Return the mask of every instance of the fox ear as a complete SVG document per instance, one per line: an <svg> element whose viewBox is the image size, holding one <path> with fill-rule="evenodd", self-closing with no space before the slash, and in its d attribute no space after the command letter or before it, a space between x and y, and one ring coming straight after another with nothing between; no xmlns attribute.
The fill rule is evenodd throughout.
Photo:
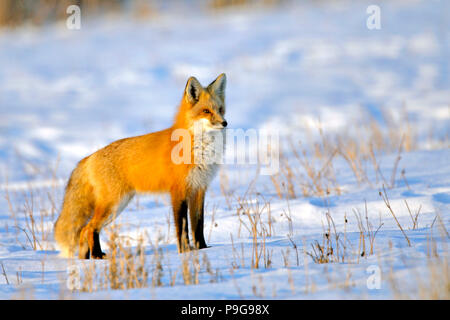
<svg viewBox="0 0 450 320"><path fill-rule="evenodd" d="M208 85L207 89L210 93L219 97L224 101L225 101L225 95L226 81L226 77L225 73L223 73L217 77L212 83Z"/></svg>
<svg viewBox="0 0 450 320"><path fill-rule="evenodd" d="M190 77L187 82L185 90L185 96L188 102L192 104L194 104L199 101L198 100L200 96L200 94L203 89L203 88L198 80L194 77Z"/></svg>

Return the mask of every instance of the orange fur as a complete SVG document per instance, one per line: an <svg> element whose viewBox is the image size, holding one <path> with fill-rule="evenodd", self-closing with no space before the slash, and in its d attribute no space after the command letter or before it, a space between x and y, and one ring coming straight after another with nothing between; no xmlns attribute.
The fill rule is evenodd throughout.
<svg viewBox="0 0 450 320"><path fill-rule="evenodd" d="M188 81L173 126L164 130L140 136L122 139L114 142L81 160L72 173L66 188L62 211L55 225L55 238L64 253L69 256L74 256L78 244L79 258L102 258L98 235L102 227L114 218L136 193L165 192L171 195L179 252L185 251L189 242L187 212L189 206L193 240L197 248L207 247L203 235L203 208L204 196L209 182L205 181L200 187L189 182L190 176L197 164L193 163L193 137L191 133L191 163L183 163L177 164L172 161L172 151L179 141L172 141L172 133L177 129L184 129L192 133L192 128L196 121L201 120L214 130L221 130L227 125L224 117L225 107L224 94L226 78L223 73L205 89L193 76Z"/></svg>

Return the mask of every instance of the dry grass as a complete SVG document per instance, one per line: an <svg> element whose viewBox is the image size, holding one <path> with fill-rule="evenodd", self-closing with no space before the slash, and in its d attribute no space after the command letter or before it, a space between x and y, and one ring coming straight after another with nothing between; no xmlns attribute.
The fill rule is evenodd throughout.
<svg viewBox="0 0 450 320"><path fill-rule="evenodd" d="M212 1L207 1L207 6L210 8L214 10L221 10L225 8L234 7L244 7L267 6L275 6L280 4L284 1L282 0L262 0L264 1L258 0L210 0Z"/></svg>
<svg viewBox="0 0 450 320"><path fill-rule="evenodd" d="M74 4L79 5L82 11L83 15L90 16L102 14L118 13L121 9L125 9L126 4L122 1L118 0L37 0L30 1L24 0L2 0L0 3L0 26L16 27L26 23L30 23L37 26L46 24L52 22L66 19L68 15L66 12L67 7ZM135 18L147 18L155 11L148 2L138 1L131 2L131 12L135 12Z"/></svg>
<svg viewBox="0 0 450 320"><path fill-rule="evenodd" d="M89 260L82 264L83 271L81 278L81 286L80 290L86 292L91 292L99 290L120 290L138 288L144 288L148 286L148 272L146 264L146 257L143 244L143 237L139 236L136 247L132 247L129 239L119 236L120 226L114 225L105 230L108 236L108 260Z"/></svg>
<svg viewBox="0 0 450 320"><path fill-rule="evenodd" d="M341 234L337 232L334 221L331 216L329 212L326 213L327 225L324 231L321 244L316 240L310 244L312 251L305 251L307 255L311 257L314 262L320 264L336 262L343 262L347 259L346 255L346 251L342 249L343 245L345 248L345 244L340 238Z"/></svg>
<svg viewBox="0 0 450 320"><path fill-rule="evenodd" d="M408 246L411 246L411 243L409 239L401 225L396 216L391 206L391 205L385 188L383 184L383 192L379 191L379 194L389 211L391 213L397 224L397 225L401 231L405 238L408 244Z"/></svg>
<svg viewBox="0 0 450 320"><path fill-rule="evenodd" d="M56 174L58 164L58 160L55 165L47 168L33 168L37 171L30 176L30 181L20 185L9 185L7 177L3 186L3 196L7 203L10 217L14 222L13 229L15 233L16 240L23 249L30 248L33 250L53 250L54 248L52 241L53 223L59 208L57 204L61 203L62 195L59 181ZM46 182L43 186L33 184L32 181L42 179ZM26 242L24 243L20 240L22 234L25 235ZM9 232L9 227L7 224L4 228ZM24 167L28 164L24 162Z"/></svg>
<svg viewBox="0 0 450 320"><path fill-rule="evenodd" d="M410 216L412 221L412 230L413 230L417 229L419 225L418 223L418 219L422 206L421 204L418 209L415 213L414 215L413 215L406 199L404 201Z"/></svg>
<svg viewBox="0 0 450 320"><path fill-rule="evenodd" d="M368 213L367 201L365 201L364 211L365 213L364 220L359 209L354 209L354 214L356 218L359 230L360 237L359 244L359 248L358 252L360 252L360 257L366 257L374 254L374 250L375 238L378 232L384 224L380 220L380 222L376 230L374 228L372 224L369 220ZM368 246L369 250L366 249L366 236L368 239Z"/></svg>
<svg viewBox="0 0 450 320"><path fill-rule="evenodd" d="M90 260L82 263L81 287L79 291L90 292L102 290L127 290L137 288L152 288L164 286L174 286L179 284L190 285L197 285L203 282L215 283L222 279L218 269L214 270L206 253L201 254L198 250L192 250L178 255L179 263L175 270L171 270L169 256L160 245L162 237L157 236L156 241L151 241L147 235L139 234L133 246L129 237L119 236L121 225L115 225L107 228L108 240L107 260ZM149 242L152 249L151 261L148 261L148 255L145 250L145 242Z"/></svg>
<svg viewBox="0 0 450 320"><path fill-rule="evenodd" d="M271 260L272 252L266 248L266 238L272 236L272 222L270 204L264 197L256 195L255 196L242 199L238 199L239 206L237 209L237 216L239 217L240 225L240 230L242 225L245 227L252 239L252 268L258 269L260 266L261 256L265 268L269 268L272 264ZM267 213L267 223L263 219L264 213ZM242 218L243 216L247 217L246 221Z"/></svg>
<svg viewBox="0 0 450 320"><path fill-rule="evenodd" d="M30 23L39 26L52 22L64 20L68 17L66 10L67 7L74 4L80 6L84 17L92 17L102 15L120 14L129 16L138 20L151 19L158 14L158 4L153 3L153 1L143 0L124 1L120 0L31 0L2 0L0 3L0 26L16 27L26 23ZM242 8L242 7L275 6L284 1L280 0L266 0L262 1L248 0L212 0L205 2L200 1L199 5L205 7L213 12L232 7Z"/></svg>
<svg viewBox="0 0 450 320"><path fill-rule="evenodd" d="M381 221L375 230L369 219L368 214L367 202L365 202L364 213L364 218L358 208L353 208L354 215L359 231L359 236L357 244L352 244L348 238L346 228L348 221L347 216L344 217L345 222L343 232L338 232L334 221L329 210L326 214L326 222L321 243L315 239L310 245L312 250L304 252L317 264L336 263L344 263L348 262L355 263L359 263L361 257L367 257L374 254L375 242L376 235L383 225ZM357 249L349 252L348 247Z"/></svg>
<svg viewBox="0 0 450 320"><path fill-rule="evenodd" d="M433 235L433 226L430 230L427 240L427 257L425 262L425 266L417 268L410 269L408 276L403 278L409 281L399 280L396 276L396 274L391 267L387 276L390 288L395 299L409 299L432 300L450 300L450 273L448 252L448 243L449 235L443 223L439 222L438 226L440 235L443 255L438 253L438 243ZM414 284L414 288L411 288L411 280ZM439 220L439 214L435 217ZM406 260L404 265L407 265Z"/></svg>
<svg viewBox="0 0 450 320"><path fill-rule="evenodd" d="M307 197L312 196L317 196L324 197L331 194L341 194L341 190L337 184L333 161L337 153L337 150L332 151L328 156L322 157L322 150L323 144L314 146L316 151L314 155L308 154L307 149L302 148L301 145L296 145L290 140L288 152L294 155L294 164L290 163L281 150L280 155L280 172L272 176L271 180L279 198L288 198L292 199L297 197L297 190L299 189L303 196ZM319 158L316 154L320 154Z"/></svg>
<svg viewBox="0 0 450 320"><path fill-rule="evenodd" d="M295 141L291 138L284 139L288 142L280 145L280 169L279 173L271 177L273 189L279 198L294 198L300 195L307 197L315 196L325 198L330 195L339 195L344 192L336 178L336 163L346 163L353 175L357 184L361 186L368 186L372 188L382 183L389 188L394 188L399 171L405 184L409 187L405 174L405 168L400 170L399 166L402 158L402 153L417 150L419 136L411 123L405 106L403 113L398 118L389 110L382 110L382 119L378 120L367 114L362 112L355 121L355 126L349 129L349 131L331 135L327 135L321 125L310 130L317 130L317 139L312 137L304 141ZM383 175L377 157L384 154L396 154L390 175ZM449 143L444 141L438 147L447 147ZM435 134L428 138L434 142L437 138ZM371 178L372 169L375 174L375 179Z"/></svg>

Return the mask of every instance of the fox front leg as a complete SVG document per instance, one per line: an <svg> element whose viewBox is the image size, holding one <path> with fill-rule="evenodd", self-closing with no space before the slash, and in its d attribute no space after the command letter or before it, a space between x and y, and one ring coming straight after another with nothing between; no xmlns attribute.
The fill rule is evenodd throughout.
<svg viewBox="0 0 450 320"><path fill-rule="evenodd" d="M190 246L189 247L188 224L187 214L188 208L187 201L183 198L178 197L176 194L172 194L172 203L174 218L177 240L178 252L181 253L189 250Z"/></svg>
<svg viewBox="0 0 450 320"><path fill-rule="evenodd" d="M204 226L204 208L205 190L201 189L194 192L190 195L189 200L189 212L191 224L191 230L195 248L200 249L207 247L204 237L203 224Z"/></svg>

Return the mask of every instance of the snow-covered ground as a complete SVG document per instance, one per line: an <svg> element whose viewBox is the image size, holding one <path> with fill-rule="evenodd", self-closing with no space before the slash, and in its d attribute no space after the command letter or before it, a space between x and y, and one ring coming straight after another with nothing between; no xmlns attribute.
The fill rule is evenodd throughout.
<svg viewBox="0 0 450 320"><path fill-rule="evenodd" d="M381 30L369 30L366 25L368 2L322 2L288 3L276 8L229 10L214 13L165 11L146 22L117 18L83 21L81 31L68 31L63 23L38 29L0 30L0 298L50 298L225 299L258 298L292 299L305 298L449 298L448 279L450 180L450 167L448 143L450 112L450 5L445 1L381 1ZM231 128L270 128L280 130L280 140L293 137L308 146L316 139L319 124L328 137L349 134L364 144L366 137L358 135L369 119L374 119L384 133L399 124L413 129L415 145L414 151L402 154L398 162L396 151L376 154L380 172L375 172L370 159L363 163L369 183L355 179L352 169L341 156L333 164L342 195L303 197L298 188L296 199L279 199L269 176L255 177L257 166L226 164L211 186L206 199L205 239L211 247L198 252L199 268L195 271L196 253L181 255L177 253L169 208L166 197L142 196L132 202L116 221L121 226L119 235L130 241L130 248L134 251L139 234L144 236L148 287L126 290L102 289L100 284L108 261L67 260L58 256L51 231L61 203L64 183L77 161L113 140L165 128L170 125L187 78L193 74L205 85L222 72L227 72L227 120ZM242 205L261 210L259 230L266 229L257 239L258 250L262 250L259 268L252 268L254 245L248 216L242 214ZM74 279L69 270L80 271L82 283L94 262L98 289L92 293L69 290L67 279ZM334 249L329 258L342 257L336 262L317 264L311 258L317 240L322 246L325 232L329 234ZM198 284L185 285L182 268L184 258L189 259L192 274L198 273ZM383 182L380 173L390 182L394 171L393 184L385 188L395 218L379 194ZM108 235L104 231L101 236L103 250L108 252ZM328 221L332 220L335 226L328 232ZM157 273L160 286L152 285ZM158 274L158 260L163 267Z"/></svg>

